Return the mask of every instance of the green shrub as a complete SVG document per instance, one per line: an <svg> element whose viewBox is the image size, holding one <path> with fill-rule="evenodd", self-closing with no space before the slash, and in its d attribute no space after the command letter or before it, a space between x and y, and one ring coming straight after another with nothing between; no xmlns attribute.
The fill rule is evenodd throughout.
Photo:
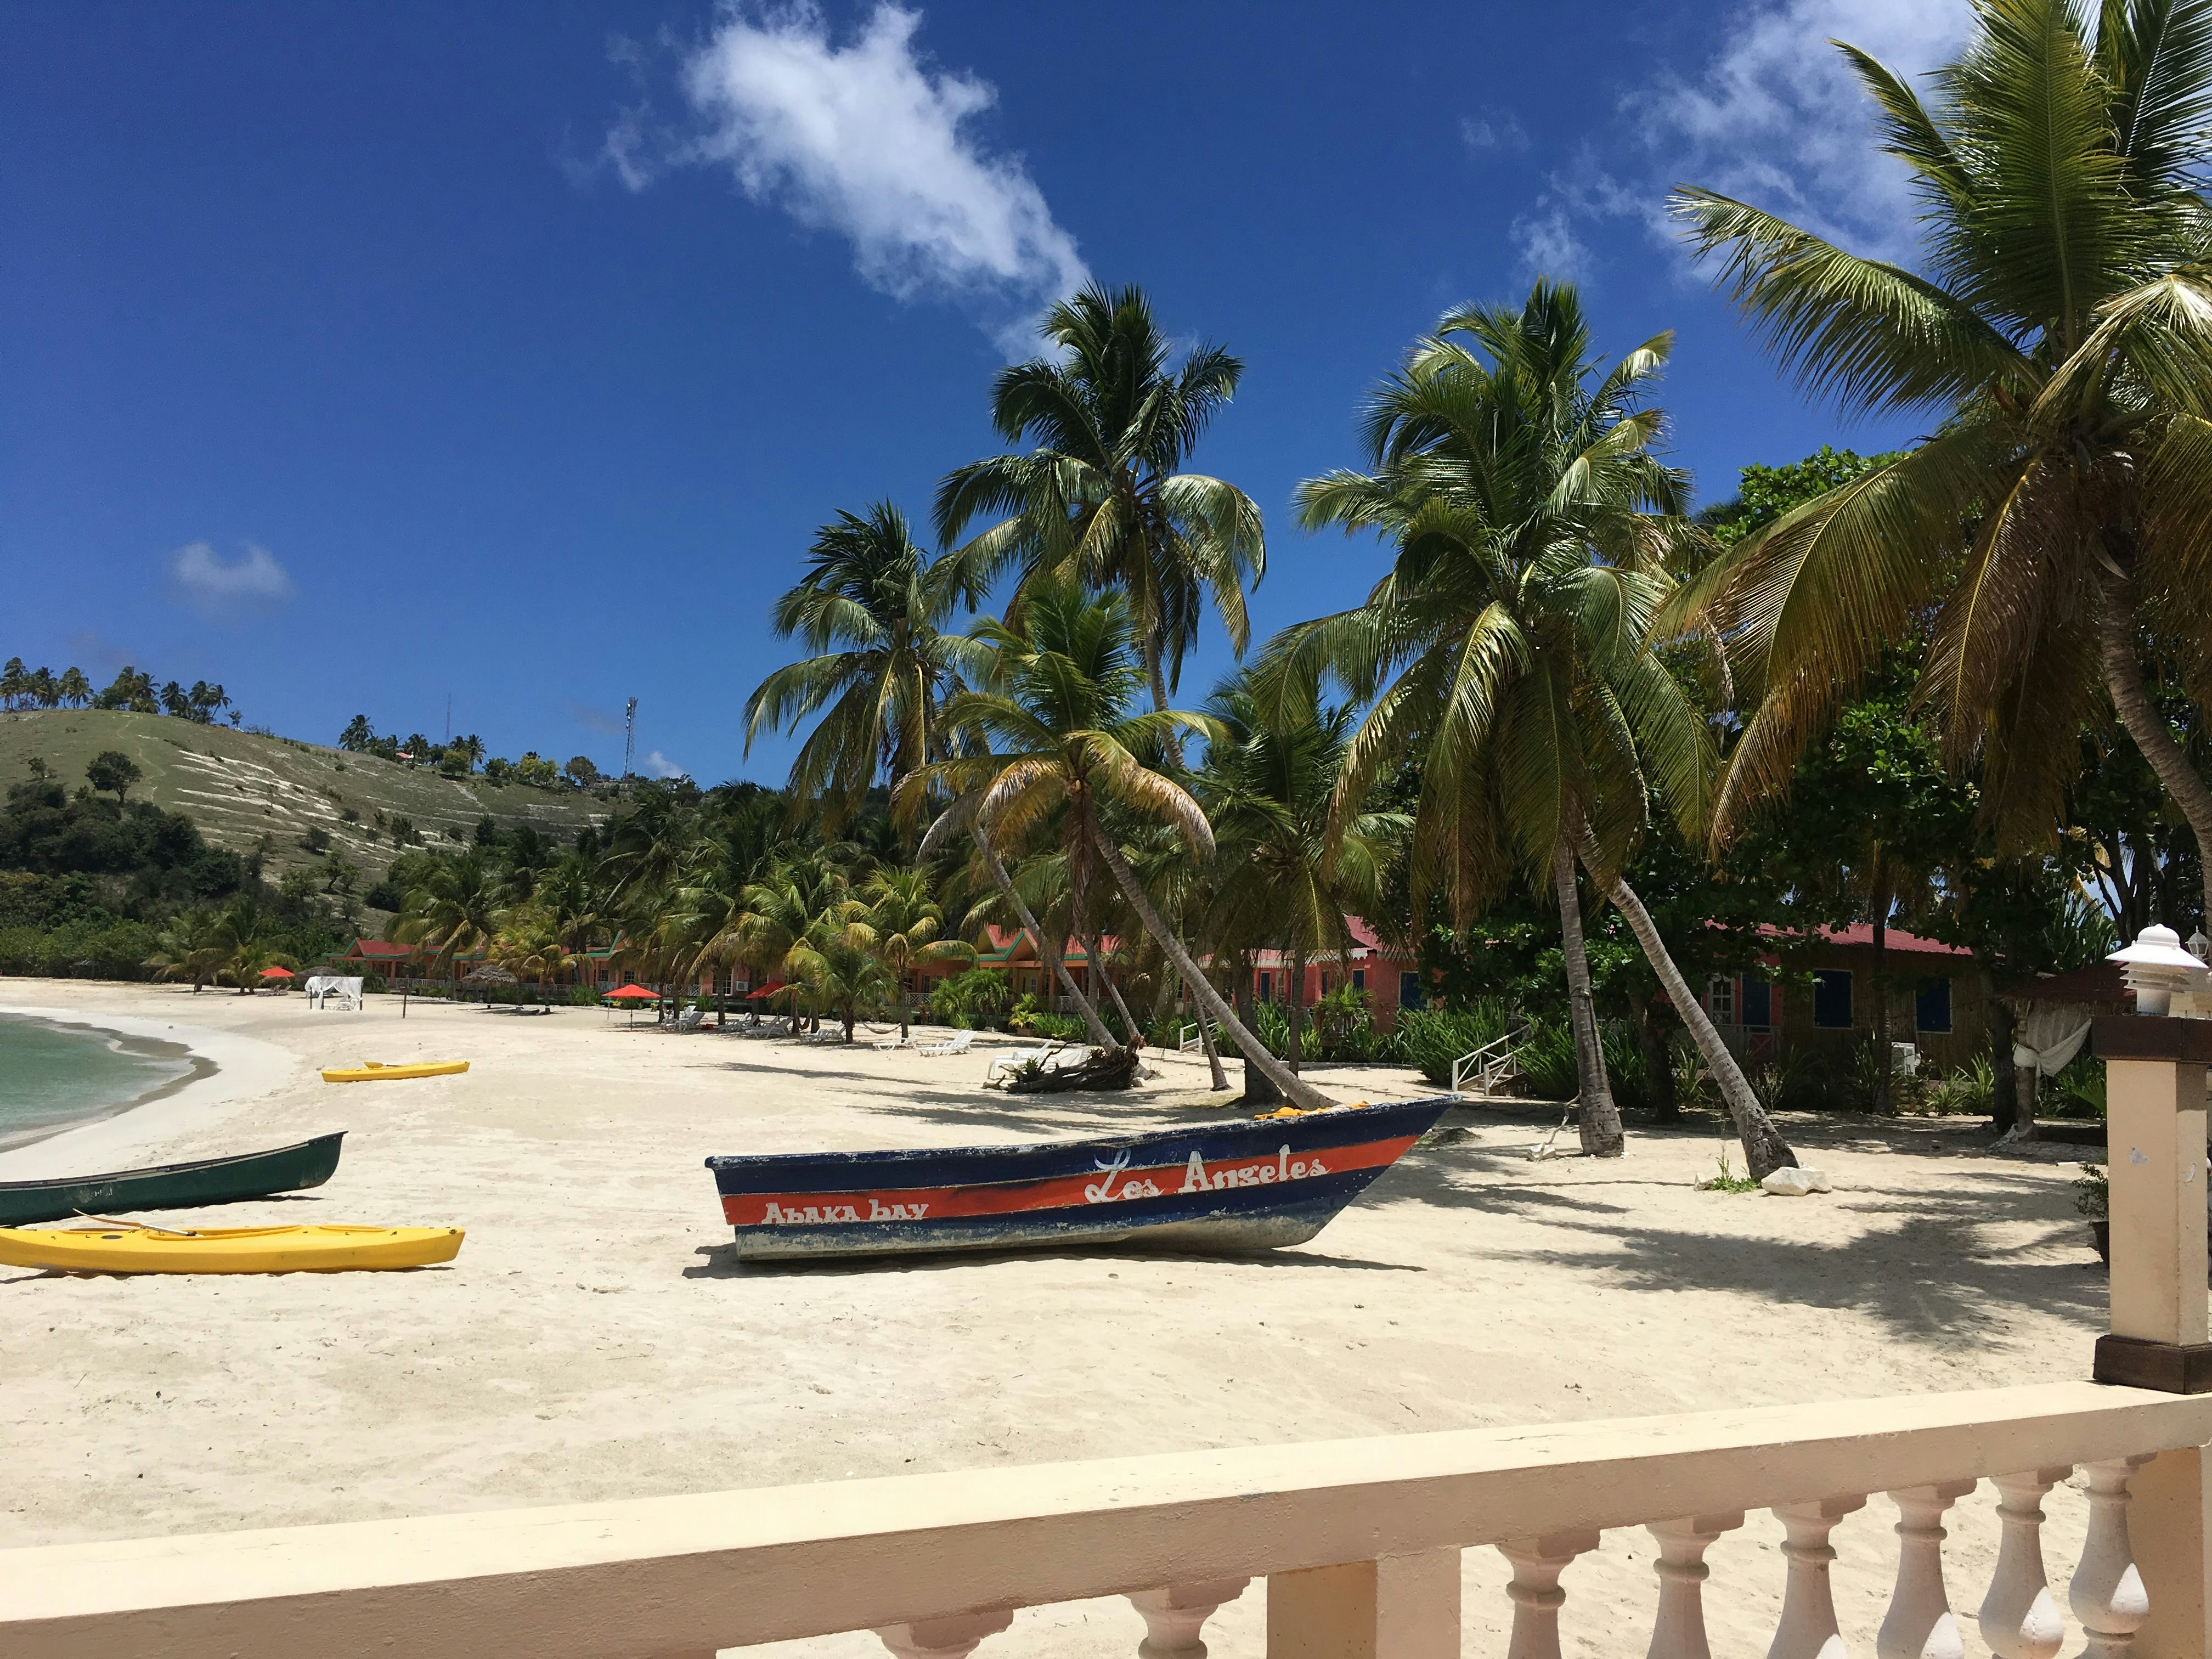
<svg viewBox="0 0 2212 1659"><path fill-rule="evenodd" d="M1522 1077L1522 1091L1532 1097L1559 1101L1572 1099L1578 1092L1579 1082L1571 1027L1565 1021L1553 1022L1531 1018L1528 1034L1513 1050Z"/></svg>
<svg viewBox="0 0 2212 1659"><path fill-rule="evenodd" d="M1388 1061L1400 1058L1403 1050L1397 1033L1383 1033L1375 1025L1368 992L1345 984L1328 992L1309 1011L1311 1023L1305 1048L1308 1057L1335 1061L1358 1062Z"/></svg>
<svg viewBox="0 0 2212 1659"><path fill-rule="evenodd" d="M2085 1049L2055 1076L2042 1082L2040 1109L2053 1117L2103 1121L2106 1119L2106 1073L2104 1063Z"/></svg>
<svg viewBox="0 0 2212 1659"><path fill-rule="evenodd" d="M1995 1073L1989 1056L1977 1054L1967 1066L1942 1075L1920 1079L1919 1104L1921 1110L1935 1115L1989 1115L1994 1109Z"/></svg>
<svg viewBox="0 0 2212 1659"><path fill-rule="evenodd" d="M1617 1105L1624 1109L1645 1110L1652 1109L1655 1100L1647 1065L1632 1030L1624 1025L1607 1025L1601 1027L1601 1044L1610 1086Z"/></svg>
<svg viewBox="0 0 2212 1659"><path fill-rule="evenodd" d="M1507 1013L1504 1004L1486 999L1465 1009L1401 1009L1396 1021L1396 1042L1400 1056L1430 1082L1442 1087L1449 1085L1453 1064L1457 1059L1499 1038L1507 1030Z"/></svg>
<svg viewBox="0 0 2212 1659"><path fill-rule="evenodd" d="M930 1017L934 1023L965 1029L977 1025L1007 1008L1010 989L1006 974L994 969L969 969L933 987L929 998Z"/></svg>

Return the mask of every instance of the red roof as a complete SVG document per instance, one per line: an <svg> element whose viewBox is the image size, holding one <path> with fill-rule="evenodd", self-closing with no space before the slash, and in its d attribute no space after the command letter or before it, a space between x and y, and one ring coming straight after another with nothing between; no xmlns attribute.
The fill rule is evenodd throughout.
<svg viewBox="0 0 2212 1659"><path fill-rule="evenodd" d="M1826 943L1840 946L1873 946L1875 933L1871 923L1853 923L1844 927L1820 928L1809 933L1764 923L1759 927L1763 937L1802 943ZM1892 952L1955 957L1972 957L1972 951L1921 937L1895 927L1886 931L1886 948Z"/></svg>
<svg viewBox="0 0 2212 1659"><path fill-rule="evenodd" d="M381 940L356 939L354 945L343 959L394 959L410 957L415 952L415 947Z"/></svg>

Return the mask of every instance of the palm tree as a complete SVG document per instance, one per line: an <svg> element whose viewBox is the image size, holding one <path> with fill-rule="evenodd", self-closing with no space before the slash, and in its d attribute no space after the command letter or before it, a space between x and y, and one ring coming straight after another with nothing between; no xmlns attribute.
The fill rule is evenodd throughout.
<svg viewBox="0 0 2212 1659"><path fill-rule="evenodd" d="M1238 655L1249 637L1243 587L1264 574L1265 552L1261 513L1247 495L1221 479L1182 471L1208 422L1235 393L1243 363L1218 347L1200 346L1171 374L1172 348L1139 289L1091 286L1048 309L1039 329L1059 353L1002 370L992 387L993 422L1006 443L1036 442L1030 453L988 458L957 469L939 488L936 532L948 548L981 515L1005 516L954 554L977 593L1011 565L1023 569L1025 586L1040 578L1118 588L1130 599L1156 710L1164 710L1209 599Z"/></svg>
<svg viewBox="0 0 2212 1659"><path fill-rule="evenodd" d="M933 896L928 870L917 866L879 868L863 889L867 908L865 920L876 954L897 982L902 1042L909 1037L911 1011L904 993L904 975L915 963L957 960L974 962L975 948L960 939L945 938L945 913Z"/></svg>
<svg viewBox="0 0 2212 1659"><path fill-rule="evenodd" d="M80 708L91 701L94 692L87 678L80 668L72 665L59 677L57 688L59 699L65 707Z"/></svg>
<svg viewBox="0 0 2212 1659"><path fill-rule="evenodd" d="M190 980L196 995L218 974L235 951L238 942L225 917L211 909L201 906L179 914L156 935L157 951L143 965L156 969L158 977L166 980Z"/></svg>
<svg viewBox="0 0 2212 1659"><path fill-rule="evenodd" d="M956 605L977 598L953 560L933 560L912 538L902 514L882 501L863 518L844 512L817 532L803 579L776 601L772 623L778 637L798 637L812 655L773 672L746 702L746 750L761 731L791 726L823 714L793 763L789 785L794 809L820 800L838 817L856 810L881 775L894 787L913 769L941 754L938 713L945 697L957 689L964 638L942 630Z"/></svg>
<svg viewBox="0 0 2212 1659"><path fill-rule="evenodd" d="M959 805L939 818L924 841L925 849L955 824L972 821L988 856L988 842L1058 818L1064 824L1072 888L1081 894L1092 859L1105 865L1131 909L1211 1014L1254 1064L1297 1105L1315 1109L1333 1103L1296 1076L1258 1040L1206 980L1188 951L1164 925L1101 815L1109 809L1172 825L1195 854L1211 859L1215 841L1205 813L1187 790L1141 757L1163 753L1176 735L1218 736L1209 716L1179 709L1130 714L1129 706L1144 690L1149 672L1133 635L1131 607L1117 592L1090 599L1066 583L1034 588L1019 627L991 621L978 630L995 655L987 690L966 692L948 704L945 718L970 742L970 752L924 769L907 780L908 810L939 782L952 791Z"/></svg>
<svg viewBox="0 0 2212 1659"><path fill-rule="evenodd" d="M396 942L428 945L434 957L447 957L488 945L497 932L501 910L498 873L477 848L471 848L457 857L436 860L418 885L405 893L399 918L392 935Z"/></svg>
<svg viewBox="0 0 2212 1659"><path fill-rule="evenodd" d="M1310 961L1320 957L1343 957L1353 946L1346 915L1373 913L1411 820L1407 815L1353 809L1340 816L1334 810L1355 716L1349 708L1322 707L1311 681L1299 696L1273 698L1264 706L1241 678L1222 687L1206 705L1223 735L1208 750L1200 788L1221 851L1221 879L1214 900L1212 935L1238 948L1275 948L1288 959L1288 1066L1299 1070L1304 979Z"/></svg>
<svg viewBox="0 0 2212 1659"><path fill-rule="evenodd" d="M1849 253L1778 217L1705 189L1678 189L1673 209L1775 353L1808 390L1852 412L1935 411L1942 423L1920 447L1810 502L1741 544L1699 592L1763 697L1739 744L1718 805L1723 834L1753 801L1783 793L1796 760L1877 658L1940 597L1923 693L1942 716L1953 758L1981 757L1985 806L2010 845L2046 836L2101 696L2110 702L2206 851L2207 915L2212 915L2212 790L2185 757L2147 691L2141 653L2153 629L2175 650L2200 706L2212 677L2212 282L2201 179L2212 93L2212 4L2204 0L1977 0L1973 32L1960 56L1934 75L1932 106L1865 52L1841 48L1877 106L1883 147L1911 170L1920 198L1926 275Z"/></svg>
<svg viewBox="0 0 2212 1659"><path fill-rule="evenodd" d="M1395 546L1393 565L1361 607L1292 628L1273 643L1260 683L1274 699L1330 671L1367 704L1335 786L1340 822L1358 809L1387 766L1410 762L1420 777L1409 869L1415 897L1443 891L1462 924L1491 900L1516 869L1534 886L1548 875L1561 921L1581 1091L1583 1148L1595 1156L1620 1155L1624 1134L1605 1075L1593 1006L1576 869L1578 860L1623 912L1720 1085L1752 1167L1760 1176L1793 1159L1622 876L1655 796L1702 834L1715 750L1708 720L1646 646L1651 619L1672 586L1661 567L1682 535L1683 480L1650 453L1662 418L1636 398L1667 359L1672 337L1657 336L1601 374L1572 287L1539 281L1522 308L1467 307L1450 313L1371 398L1364 424L1374 472L1337 471L1300 485L1298 504L1307 526L1379 531Z"/></svg>
<svg viewBox="0 0 2212 1659"><path fill-rule="evenodd" d="M564 939L562 921L549 908L534 904L517 908L502 914L499 933L489 948L492 957L516 973L531 975L536 981L541 1001L550 1005L549 981L577 967L580 958Z"/></svg>
<svg viewBox="0 0 2212 1659"><path fill-rule="evenodd" d="M744 888L744 908L729 931L726 947L793 981L800 978L793 959L805 945L819 919L839 913L850 899L851 875L836 848L811 848L787 853L773 860L761 878ZM800 1006L795 991L792 997L791 1032L795 1036L800 1030Z"/></svg>
<svg viewBox="0 0 2212 1659"><path fill-rule="evenodd" d="M884 960L878 934L869 925L866 902L848 898L815 918L785 960L793 982L806 987L818 1011L832 1011L842 1021L845 1042L851 1042L862 1009L876 1006L896 991L896 982Z"/></svg>

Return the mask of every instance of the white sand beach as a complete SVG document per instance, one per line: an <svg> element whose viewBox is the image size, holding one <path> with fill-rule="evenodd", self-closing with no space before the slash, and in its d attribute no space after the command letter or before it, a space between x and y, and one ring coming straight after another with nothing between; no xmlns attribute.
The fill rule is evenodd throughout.
<svg viewBox="0 0 2212 1659"><path fill-rule="evenodd" d="M1694 1191L1723 1146L1717 1127L1635 1137L1623 1161L1528 1163L1535 1115L1462 1110L1310 1244L1249 1260L1038 1254L771 1271L735 1266L702 1160L708 1152L975 1144L1217 1110L1193 1066L1124 1096L1013 1099L981 1090L983 1049L958 1059L625 1028L596 1010L534 1018L379 997L362 1014L310 1012L301 997L11 980L0 1004L196 1042L223 1070L158 1105L0 1158L0 1179L265 1146L343 1127L349 1137L337 1177L309 1194L222 1210L220 1225L306 1220L464 1225L468 1243L447 1270L273 1278L68 1279L1 1269L0 1546L478 1510L1147 1452L1981 1387L2086 1376L2106 1284L2069 1202L2069 1152L1997 1155L1939 1125L1785 1120L1802 1155L1835 1176L1835 1194L1797 1200ZM1652 1605L1650 1540L1620 1533L1566 1575L1570 1652L1623 1651ZM1715 1652L1762 1653L1782 1588L1778 1523L1759 1514L1712 1551ZM1868 1650L1889 1589L1892 1507L1878 1497L1838 1530L1838 1602L1853 1647ZM982 1653L1127 1654L1142 1631L1122 1603L1030 1610ZM1988 1488L1955 1510L1953 1601L1970 1612L1984 1586L1996 1531ZM1467 1554L1468 1651L1499 1651L1510 1613L1495 1551ZM369 1086L324 1085L317 1065L467 1057L467 1075ZM1256 1586L1206 1629L1218 1655L1258 1653L1262 1595ZM1411 1073L1319 1073L1346 1100L1421 1092ZM2082 1499L2067 1490L2051 1499L2053 1575L2079 1547ZM793 1645L816 1653L880 1653L865 1634Z"/></svg>

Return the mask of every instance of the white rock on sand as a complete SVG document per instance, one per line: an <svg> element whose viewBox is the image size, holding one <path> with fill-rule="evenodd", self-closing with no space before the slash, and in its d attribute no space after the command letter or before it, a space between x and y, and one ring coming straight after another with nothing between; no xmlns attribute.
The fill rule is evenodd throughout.
<svg viewBox="0 0 2212 1659"><path fill-rule="evenodd" d="M452 1269L405 1274L79 1280L2 1270L0 1546L387 1516L1115 1455L2000 1385L2085 1376L2106 1291L2057 1160L1980 1155L1972 1139L1867 1122L1784 1124L1838 1188L1814 1206L1692 1189L1720 1147L1717 1129L1635 1136L1623 1161L1524 1161L1544 1122L1467 1112L1470 1133L1413 1153L1310 1245L1244 1261L1047 1255L769 1271L733 1267L704 1155L1048 1138L1212 1107L1193 1066L1124 1097L1009 1098L979 1088L988 1050L955 1059L633 1030L583 1009L541 1018L374 997L362 1013L311 1012L299 998L10 980L0 1002L222 1032L241 1096L210 1085L189 1111L101 1126L102 1146L141 1162L268 1146L339 1127L350 1132L336 1179L308 1195L225 1209L224 1224L313 1220L465 1225L469 1242ZM1650 1538L1620 1532L1566 1574L1568 1652L1596 1655L1641 1646L1654 1596ZM1763 1512L1713 1548L1709 1601L1717 1656L1763 1654L1782 1591L1779 1524ZM1893 1509L1879 1496L1837 1530L1838 1610L1854 1650L1870 1650L1891 1576ZM1142 1629L1124 1602L1029 1610L980 1654L1128 1655ZM1988 1488L1953 1512L1952 1600L1970 1615L1985 1585L1996 1534ZM1480 1549L1466 1556L1468 1650L1503 1651L1504 1562ZM324 1085L314 1065L450 1057L472 1060L468 1075L386 1085ZM1217 1655L1259 1654L1263 1599L1257 1586L1206 1627ZM2048 1559L2062 1584L2081 1538L2082 1499L2063 1488L2049 1500ZM1326 1073L1318 1080L1347 1100L1423 1091L1407 1073ZM810 1653L879 1656L864 1634L788 1645ZM0 1180L43 1172L37 1147L0 1157Z"/></svg>

